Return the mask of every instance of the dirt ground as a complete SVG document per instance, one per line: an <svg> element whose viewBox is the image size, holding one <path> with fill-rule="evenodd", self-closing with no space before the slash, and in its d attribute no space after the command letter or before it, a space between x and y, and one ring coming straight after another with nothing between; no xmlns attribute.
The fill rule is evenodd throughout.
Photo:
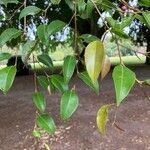
<svg viewBox="0 0 150 150"><path fill-rule="evenodd" d="M109 120L107 126L107 133L104 137L100 135L97 128L95 123L97 110L104 104L114 103L115 97L113 82L111 78L111 72L107 77L101 84L101 91L99 96L95 95L84 83L75 77L73 79L70 86L76 85L77 92L79 96L80 100L80 104L78 109L70 120L66 122L62 122L59 117L59 108L60 94L57 93L51 96L45 93L47 101L47 112L51 114L54 118L57 126L57 130L54 136L44 134L40 142L37 142L32 135L32 131L34 127L35 117L35 109L31 100L32 94L34 90L33 79L33 75L27 76L21 76L16 78L13 86L7 96L4 96L1 92L0 97L0 150L44 150L44 143L48 144L51 150L150 150L150 102L145 95L146 92L150 97L150 87L146 86L142 89L139 85L135 85L126 100L117 111L117 116L116 120L115 125L112 125L116 108L112 107L109 112ZM131 68L136 71L138 79L143 79L150 78L150 66L139 66Z"/></svg>

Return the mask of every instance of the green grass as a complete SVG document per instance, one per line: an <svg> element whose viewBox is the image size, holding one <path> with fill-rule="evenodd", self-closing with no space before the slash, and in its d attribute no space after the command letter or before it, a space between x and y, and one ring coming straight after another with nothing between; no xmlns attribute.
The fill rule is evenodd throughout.
<svg viewBox="0 0 150 150"><path fill-rule="evenodd" d="M122 57L123 62L127 65L133 65L140 64L144 64L146 60L146 57L144 56L140 56L139 58L136 56L124 56L126 57ZM110 62L111 60L112 65L116 65L120 63L120 61L119 57L110 57Z"/></svg>

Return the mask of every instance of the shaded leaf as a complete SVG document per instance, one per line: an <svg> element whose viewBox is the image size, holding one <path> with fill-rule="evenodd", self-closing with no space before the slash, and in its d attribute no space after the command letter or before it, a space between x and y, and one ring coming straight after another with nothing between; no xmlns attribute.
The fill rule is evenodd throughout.
<svg viewBox="0 0 150 150"><path fill-rule="evenodd" d="M76 64L76 57L74 56L67 56L66 58L65 56L63 67L63 72L64 80L67 84L68 83L72 76L73 75Z"/></svg>
<svg viewBox="0 0 150 150"><path fill-rule="evenodd" d="M111 67L111 63L109 58L106 54L103 64L101 74L101 79L105 79L104 78L108 73L109 72Z"/></svg>
<svg viewBox="0 0 150 150"><path fill-rule="evenodd" d="M50 79L52 83L55 87L57 89L62 93L63 93L68 90L68 86L64 81L63 77L59 75L52 75Z"/></svg>
<svg viewBox="0 0 150 150"><path fill-rule="evenodd" d="M42 88L43 87L45 89L47 89L49 85L49 81L47 77L42 75L38 76L37 77L38 81Z"/></svg>
<svg viewBox="0 0 150 150"><path fill-rule="evenodd" d="M89 43L97 40L101 40L99 38L93 35L89 34L83 34L80 36L81 40L82 38L84 42Z"/></svg>
<svg viewBox="0 0 150 150"><path fill-rule="evenodd" d="M147 7L150 7L150 0L139 0L139 5Z"/></svg>
<svg viewBox="0 0 150 150"><path fill-rule="evenodd" d="M0 4L4 4L7 8L7 4L9 3L13 3L18 4L19 1L17 0L0 0Z"/></svg>
<svg viewBox="0 0 150 150"><path fill-rule="evenodd" d="M72 115L76 110L78 106L79 102L79 101L78 97L74 91L68 91L64 92L64 93L61 98L60 111L61 119L65 120L71 117Z"/></svg>
<svg viewBox="0 0 150 150"><path fill-rule="evenodd" d="M125 32L124 34L123 30L116 27L114 28L112 28L111 31L115 34L121 37L122 38L128 39L129 37Z"/></svg>
<svg viewBox="0 0 150 150"><path fill-rule="evenodd" d="M86 69L93 83L95 83L97 80L102 69L102 66L105 54L104 49L103 43L100 41L95 41L93 42L92 42L86 47L85 52L85 61Z"/></svg>
<svg viewBox="0 0 150 150"><path fill-rule="evenodd" d="M0 47L4 45L5 43L6 45L6 42L13 40L11 39L16 39L17 37L21 35L22 32L20 30L13 28L9 28L5 30L1 33L0 38Z"/></svg>
<svg viewBox="0 0 150 150"><path fill-rule="evenodd" d="M23 18L24 17L25 17L29 15L34 15L40 12L41 10L41 9L35 6L28 6L24 8L21 12L19 16L19 20Z"/></svg>
<svg viewBox="0 0 150 150"><path fill-rule="evenodd" d="M2 61L8 59L12 56L10 53L0 53L0 61Z"/></svg>
<svg viewBox="0 0 150 150"><path fill-rule="evenodd" d="M124 66L120 65L119 65L115 67L113 71L113 78L115 87L116 97L117 106L121 105L120 104L129 93L135 82L136 77L134 72L131 71L131 70Z"/></svg>
<svg viewBox="0 0 150 150"><path fill-rule="evenodd" d="M104 135L105 134L106 126L108 119L108 111L110 106L108 105L104 105L98 110L97 114L96 123L97 121L97 126L99 130L100 133Z"/></svg>
<svg viewBox="0 0 150 150"><path fill-rule="evenodd" d="M43 53L43 54L37 56L38 61L49 67L51 69L53 69L53 64L52 60L48 54Z"/></svg>
<svg viewBox="0 0 150 150"><path fill-rule="evenodd" d="M50 134L54 134L54 133L56 129L56 127L52 117L47 114L41 114L43 115L39 115L37 119L37 125L41 128L43 129Z"/></svg>
<svg viewBox="0 0 150 150"><path fill-rule="evenodd" d="M7 93L11 87L13 83L16 73L16 67L14 66L9 66L11 67L6 67L0 70L0 88L3 92L4 94L8 94Z"/></svg>
<svg viewBox="0 0 150 150"><path fill-rule="evenodd" d="M86 84L98 95L99 95L99 84L97 80L96 83L93 83L87 72L88 71L85 71L79 74L79 78Z"/></svg>
<svg viewBox="0 0 150 150"><path fill-rule="evenodd" d="M38 92L37 92L33 94L32 99L35 105L42 114L45 110L46 106L46 102L43 94L42 94Z"/></svg>

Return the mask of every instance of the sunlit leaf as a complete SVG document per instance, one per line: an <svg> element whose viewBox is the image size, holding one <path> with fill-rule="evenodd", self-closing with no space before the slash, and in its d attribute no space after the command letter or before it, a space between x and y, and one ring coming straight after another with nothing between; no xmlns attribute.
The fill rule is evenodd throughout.
<svg viewBox="0 0 150 150"><path fill-rule="evenodd" d="M52 35L61 30L66 26L66 25L67 24L62 21L59 20L55 20L51 22L47 27L47 32L48 36Z"/></svg>
<svg viewBox="0 0 150 150"><path fill-rule="evenodd" d="M25 17L29 15L34 15L40 12L41 10L41 9L35 6L28 6L24 8L21 12L19 16L19 20L23 18L24 17Z"/></svg>
<svg viewBox="0 0 150 150"><path fill-rule="evenodd" d="M60 0L51 0L51 3L55 5L57 5L62 1Z"/></svg>
<svg viewBox="0 0 150 150"><path fill-rule="evenodd" d="M43 53L43 54L37 56L38 61L49 67L51 69L53 69L53 64L52 60L48 54Z"/></svg>
<svg viewBox="0 0 150 150"><path fill-rule="evenodd" d="M9 66L11 67L6 67L0 70L0 88L3 92L4 94L8 94L7 93L11 87L13 83L16 73L16 67L14 66Z"/></svg>
<svg viewBox="0 0 150 150"><path fill-rule="evenodd" d="M120 65L119 65L115 67L113 71L113 78L115 87L116 97L117 106L121 105L120 104L129 93L135 82L136 76L134 72L133 72L128 68L124 66Z"/></svg>
<svg viewBox="0 0 150 150"><path fill-rule="evenodd" d="M37 92L33 94L32 98L33 102L40 112L43 113L45 110L46 106L46 102L43 94L42 94L38 92Z"/></svg>
<svg viewBox="0 0 150 150"><path fill-rule="evenodd" d="M37 121L36 121L38 126L43 129L50 134L54 134L54 133L56 129L56 127L52 117L47 114L41 114L43 115L39 115L37 119Z"/></svg>
<svg viewBox="0 0 150 150"><path fill-rule="evenodd" d="M109 105L104 105L98 110L97 114L96 123L97 121L97 126L99 130L100 133L104 135L105 134L106 126L108 119L108 115Z"/></svg>
<svg viewBox="0 0 150 150"><path fill-rule="evenodd" d="M74 91L68 91L64 92L64 93L61 98L60 110L60 114L62 119L65 120L71 117L73 113L74 113L78 106L79 101L78 97Z"/></svg>
<svg viewBox="0 0 150 150"><path fill-rule="evenodd" d="M0 53L0 61L2 61L8 59L12 56L10 53L6 53L4 52L5 53Z"/></svg>
<svg viewBox="0 0 150 150"><path fill-rule="evenodd" d="M150 7L150 0L139 0L138 4L139 2L139 5L147 7Z"/></svg>
<svg viewBox="0 0 150 150"><path fill-rule="evenodd" d="M57 89L62 93L63 93L68 90L68 86L64 81L63 77L59 75L52 75L50 78L50 79L52 83L55 87Z"/></svg>
<svg viewBox="0 0 150 150"><path fill-rule="evenodd" d="M18 4L19 1L17 0L0 0L0 4L2 5L3 4L7 7L8 2L9 3L13 3Z"/></svg>
<svg viewBox="0 0 150 150"><path fill-rule="evenodd" d="M150 85L150 79L146 79L148 80L145 80L145 83L149 85Z"/></svg>
<svg viewBox="0 0 150 150"><path fill-rule="evenodd" d="M0 38L0 47L4 45L5 43L6 45L6 42L13 40L11 39L16 39L17 37L21 35L22 32L20 30L13 28L9 28L5 30L1 33Z"/></svg>
<svg viewBox="0 0 150 150"><path fill-rule="evenodd" d="M104 59L105 54L104 49L103 43L100 41L96 41L92 42L86 47L85 52L85 61L86 69L93 83L95 83L97 80L102 69L102 66Z"/></svg>
<svg viewBox="0 0 150 150"><path fill-rule="evenodd" d="M73 75L76 64L76 57L74 56L69 56L65 57L63 66L63 70L64 80L67 84L68 83L72 76Z"/></svg>
<svg viewBox="0 0 150 150"><path fill-rule="evenodd" d="M86 84L98 95L99 95L99 84L97 80L96 83L93 83L88 74L87 71L85 71L79 74L79 78Z"/></svg>
<svg viewBox="0 0 150 150"><path fill-rule="evenodd" d="M101 79L105 79L104 78L108 73L111 67L111 63L109 57L106 55L104 60L102 69L101 74Z"/></svg>
<svg viewBox="0 0 150 150"><path fill-rule="evenodd" d="M144 18L146 22L147 27L150 28L150 11L145 11L142 13Z"/></svg>

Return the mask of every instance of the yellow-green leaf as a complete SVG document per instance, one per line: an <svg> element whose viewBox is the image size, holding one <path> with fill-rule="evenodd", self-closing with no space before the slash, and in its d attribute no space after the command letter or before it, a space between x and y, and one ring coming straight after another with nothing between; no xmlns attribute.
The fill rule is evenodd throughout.
<svg viewBox="0 0 150 150"><path fill-rule="evenodd" d="M104 49L103 43L102 42L97 40L98 41L94 41L92 42L86 47L85 52L85 61L86 69L88 73L90 78L91 78L91 79L94 84L97 80L102 69L103 62L105 54Z"/></svg>
<svg viewBox="0 0 150 150"><path fill-rule="evenodd" d="M97 114L96 123L97 121L97 126L99 130L100 133L104 135L105 133L106 128L106 124L108 120L108 112L110 105L104 105L98 110Z"/></svg>

